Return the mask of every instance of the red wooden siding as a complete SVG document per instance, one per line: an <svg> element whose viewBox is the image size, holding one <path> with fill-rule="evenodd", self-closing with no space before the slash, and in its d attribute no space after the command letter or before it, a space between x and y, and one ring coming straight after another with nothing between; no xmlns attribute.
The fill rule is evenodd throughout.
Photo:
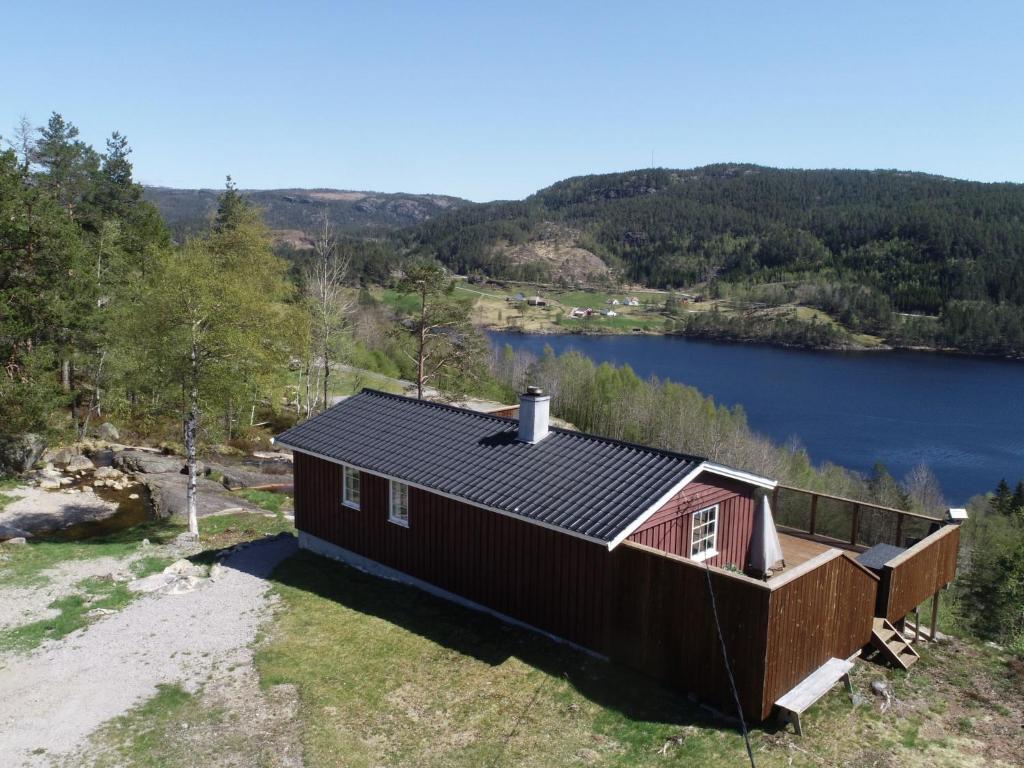
<svg viewBox="0 0 1024 768"><path fill-rule="evenodd" d="M705 472L670 500L628 538L632 541L682 557L690 557L692 513L719 504L718 525L717 556L710 559L710 564L719 567L731 564L742 570L746 568L756 506L753 489L740 483Z"/></svg>
<svg viewBox="0 0 1024 768"><path fill-rule="evenodd" d="M409 490L409 528L388 522L388 480L371 474L361 473L361 508L356 510L341 506L341 466L295 452L295 500L296 528L528 624L601 653L606 653L606 547L414 488Z"/></svg>

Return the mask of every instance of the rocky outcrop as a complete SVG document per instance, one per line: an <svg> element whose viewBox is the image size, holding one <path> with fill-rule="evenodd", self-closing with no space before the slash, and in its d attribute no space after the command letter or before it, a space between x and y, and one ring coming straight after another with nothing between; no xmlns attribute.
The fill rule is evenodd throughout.
<svg viewBox="0 0 1024 768"><path fill-rule="evenodd" d="M290 485L293 481L290 472L274 473L265 472L243 467L233 466L209 462L207 466L208 473L217 473L223 486L231 490L272 486Z"/></svg>
<svg viewBox="0 0 1024 768"><path fill-rule="evenodd" d="M181 473L185 470L185 463L183 458L178 456L169 456L133 449L116 453L113 459L113 466L121 471L148 474Z"/></svg>
<svg viewBox="0 0 1024 768"><path fill-rule="evenodd" d="M72 473L80 472L94 469L94 464L89 458L80 454L72 456L68 461L65 468L67 472Z"/></svg>
<svg viewBox="0 0 1024 768"><path fill-rule="evenodd" d="M28 471L39 461L46 448L46 440L40 435L32 433L25 433L18 435L0 435L0 475L7 474L18 474Z"/></svg>
<svg viewBox="0 0 1024 768"><path fill-rule="evenodd" d="M142 479L149 489L155 514L160 517L167 517L172 515L187 516L187 476L175 473L162 473L160 474L148 474ZM198 478L197 483L197 516L202 517L223 513L229 511L263 512L264 510L231 493L220 484L206 478Z"/></svg>

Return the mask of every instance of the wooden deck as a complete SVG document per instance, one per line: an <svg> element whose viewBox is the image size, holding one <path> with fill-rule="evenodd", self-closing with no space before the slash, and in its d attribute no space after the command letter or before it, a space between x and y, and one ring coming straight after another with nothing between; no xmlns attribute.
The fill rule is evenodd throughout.
<svg viewBox="0 0 1024 768"><path fill-rule="evenodd" d="M782 573L812 559L822 553L828 551L832 548L825 544L779 532L779 538L783 553L786 568L778 573Z"/></svg>

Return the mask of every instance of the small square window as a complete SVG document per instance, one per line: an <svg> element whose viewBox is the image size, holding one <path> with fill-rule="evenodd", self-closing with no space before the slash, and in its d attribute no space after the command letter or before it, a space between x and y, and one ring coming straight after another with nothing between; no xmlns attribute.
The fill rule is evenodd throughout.
<svg viewBox="0 0 1024 768"><path fill-rule="evenodd" d="M718 504L714 506L695 512L692 517L691 550L691 559L702 561L718 554L716 547L717 537L717 518L719 509Z"/></svg>
<svg viewBox="0 0 1024 768"><path fill-rule="evenodd" d="M389 521L407 527L409 526L409 517L408 496L409 489L406 484L392 480L389 484Z"/></svg>
<svg viewBox="0 0 1024 768"><path fill-rule="evenodd" d="M345 465L343 468L343 498L342 502L344 506L356 509L360 509L360 470Z"/></svg>

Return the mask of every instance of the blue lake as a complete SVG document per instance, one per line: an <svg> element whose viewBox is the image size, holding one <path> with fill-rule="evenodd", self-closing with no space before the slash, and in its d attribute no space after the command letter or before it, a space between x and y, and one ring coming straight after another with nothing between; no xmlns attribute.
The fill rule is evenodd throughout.
<svg viewBox="0 0 1024 768"><path fill-rule="evenodd" d="M1004 477L1012 484L1024 477L1024 363L912 352L841 353L794 350L758 345L725 344L674 337L493 334L491 342L540 354L547 344L559 353L573 348L597 362L629 364L640 377L655 376L694 386L720 403L743 406L753 429L781 443L795 436L817 463L828 461L866 472L877 462L883 462L898 479L918 463L926 463L937 475L950 502L955 505L992 488Z"/></svg>

